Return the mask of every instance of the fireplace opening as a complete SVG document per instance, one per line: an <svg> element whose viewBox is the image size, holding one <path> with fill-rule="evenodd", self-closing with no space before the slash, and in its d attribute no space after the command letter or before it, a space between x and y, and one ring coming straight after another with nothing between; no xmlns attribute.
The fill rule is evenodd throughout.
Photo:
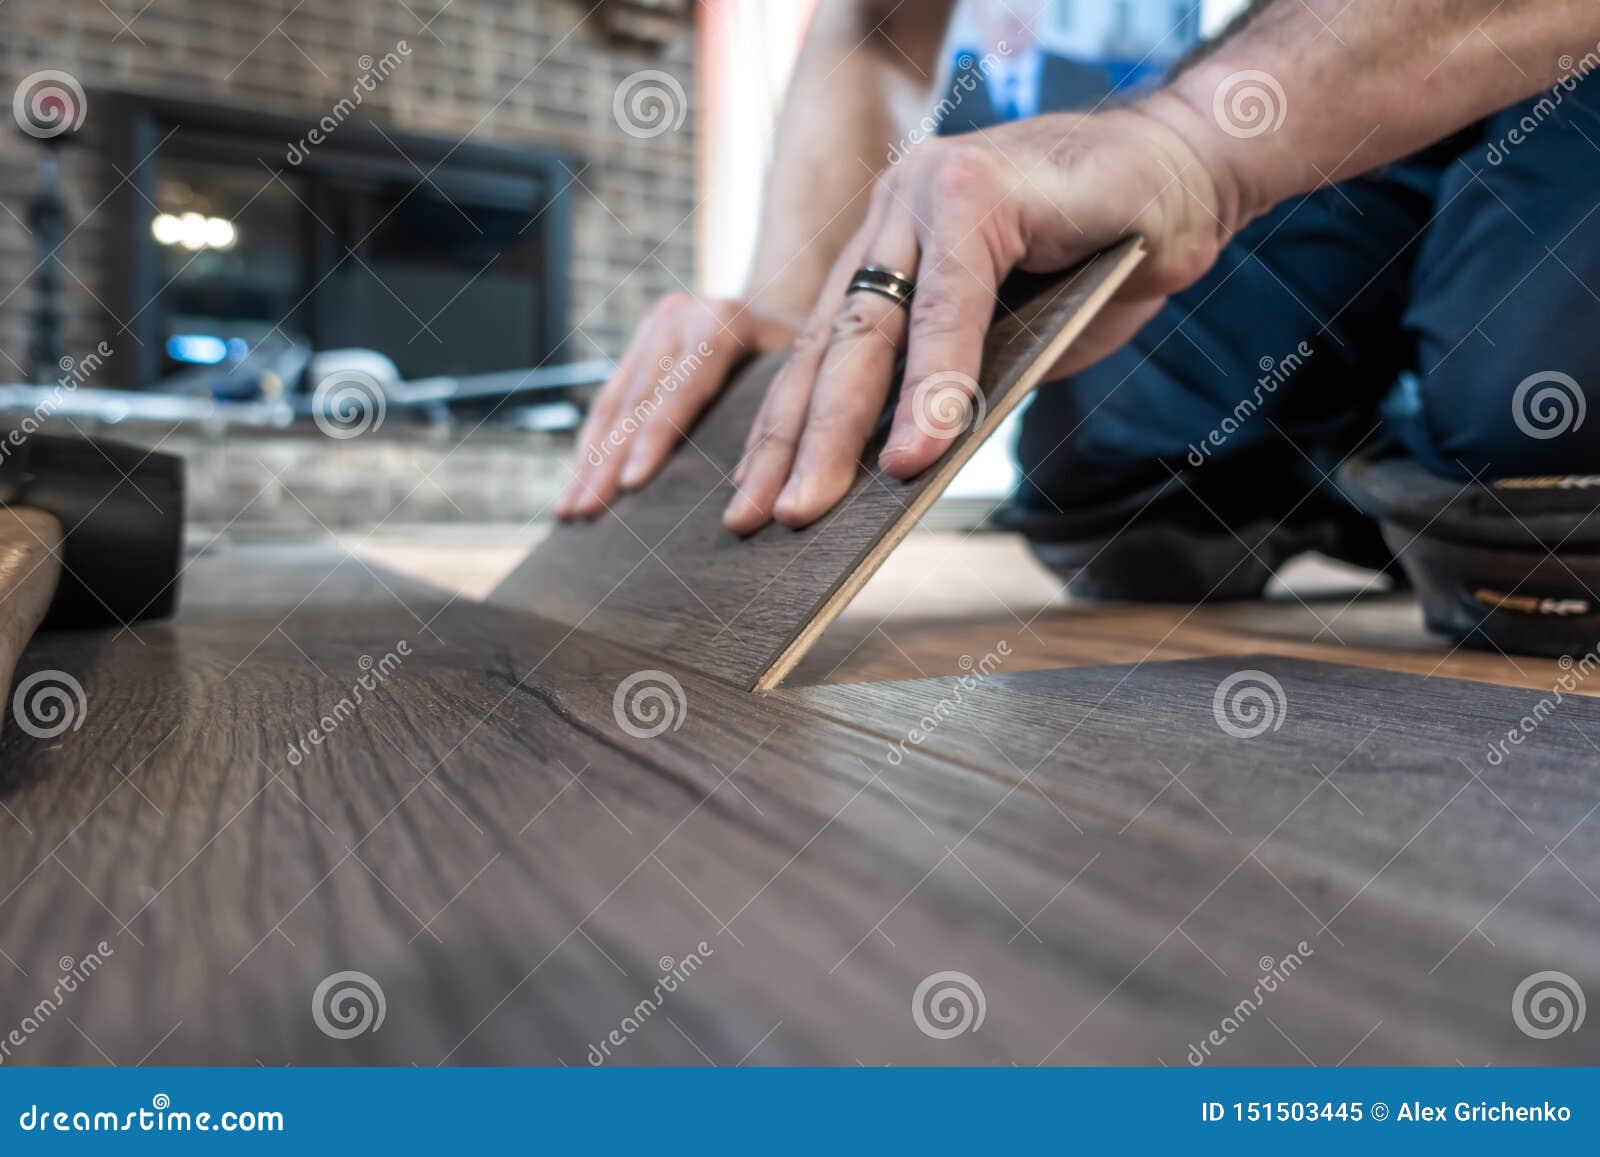
<svg viewBox="0 0 1600 1157"><path fill-rule="evenodd" d="M123 387L146 390L205 380L208 369L250 356L256 365L298 366L316 350L364 348L390 359L402 380L522 370L564 360L569 249L567 190L574 159L561 149L465 144L350 122L310 143L301 121L126 94L106 94L103 106L119 111L115 165L127 178L112 195L127 240L109 280L110 306L138 337L118 369Z"/></svg>

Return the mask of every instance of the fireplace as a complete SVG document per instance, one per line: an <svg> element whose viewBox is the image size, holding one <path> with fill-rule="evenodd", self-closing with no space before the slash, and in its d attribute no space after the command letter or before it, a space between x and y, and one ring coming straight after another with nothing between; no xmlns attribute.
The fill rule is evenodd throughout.
<svg viewBox="0 0 1600 1157"><path fill-rule="evenodd" d="M116 363L119 385L144 390L188 367L220 360L239 349L298 342L315 350L368 346L394 360L403 378L481 373L532 366L566 357L570 225L567 193L576 159L563 149L464 143L359 123L321 122L122 93L100 93L97 108L115 112L117 126L106 138L115 181L128 174L106 206L122 236L107 271L107 304L136 337Z"/></svg>

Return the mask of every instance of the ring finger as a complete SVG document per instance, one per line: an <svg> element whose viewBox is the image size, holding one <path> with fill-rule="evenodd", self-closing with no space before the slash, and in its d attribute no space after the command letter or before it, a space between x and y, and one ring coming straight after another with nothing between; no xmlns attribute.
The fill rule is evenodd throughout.
<svg viewBox="0 0 1600 1157"><path fill-rule="evenodd" d="M877 236L887 215L887 192L875 196L867 221L844 248L827 277L818 302L769 390L749 435L743 456L733 476L736 489L724 515L724 524L737 534L752 534L773 519L775 503L789 479L809 413L812 388L832 344L833 318L846 294L852 273L863 263L869 240Z"/></svg>
<svg viewBox="0 0 1600 1157"><path fill-rule="evenodd" d="M838 299L825 352L811 384L805 423L786 481L774 507L775 518L792 527L806 526L830 509L848 492L861 466L861 455L883 412L907 330L907 306L876 291L849 290ZM898 272L916 269L918 241L910 217L893 206L863 250L868 258L860 263Z"/></svg>

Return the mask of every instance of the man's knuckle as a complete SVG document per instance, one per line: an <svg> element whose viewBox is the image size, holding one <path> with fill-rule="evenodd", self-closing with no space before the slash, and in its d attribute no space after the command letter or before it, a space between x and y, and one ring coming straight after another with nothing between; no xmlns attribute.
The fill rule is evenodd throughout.
<svg viewBox="0 0 1600 1157"><path fill-rule="evenodd" d="M949 148L939 158L929 179L930 190L936 199L943 202L968 200L987 187L992 182L992 167L990 159L983 150L969 145Z"/></svg>
<svg viewBox="0 0 1600 1157"><path fill-rule="evenodd" d="M724 328L732 326L744 316L744 304L738 300L727 298L719 298L706 302L705 313L713 330L719 331Z"/></svg>
<svg viewBox="0 0 1600 1157"><path fill-rule="evenodd" d="M873 206L880 209L885 208L897 198L897 186L895 174L892 170L878 174L873 180L870 189L870 200Z"/></svg>
<svg viewBox="0 0 1600 1157"><path fill-rule="evenodd" d="M829 323L824 319L814 317L809 319L797 335L793 344L793 350L796 355L813 355L828 344L830 333Z"/></svg>
<svg viewBox="0 0 1600 1157"><path fill-rule="evenodd" d="M815 437L820 437L826 440L845 433L848 428L847 424L836 410L823 410L810 415L807 422L807 435Z"/></svg>
<svg viewBox="0 0 1600 1157"><path fill-rule="evenodd" d="M918 290L913 302L912 327L918 333L948 334L969 328L971 323L965 304L953 290L946 286L932 285Z"/></svg>
<svg viewBox="0 0 1600 1157"><path fill-rule="evenodd" d="M851 295L845 299L834 318L831 333L834 338L840 340L857 340L881 333L881 315L859 295Z"/></svg>
<svg viewBox="0 0 1600 1157"><path fill-rule="evenodd" d="M773 425L758 429L753 443L750 449L749 456L753 458L763 453L780 450L791 454L798 446L798 435L786 427Z"/></svg>

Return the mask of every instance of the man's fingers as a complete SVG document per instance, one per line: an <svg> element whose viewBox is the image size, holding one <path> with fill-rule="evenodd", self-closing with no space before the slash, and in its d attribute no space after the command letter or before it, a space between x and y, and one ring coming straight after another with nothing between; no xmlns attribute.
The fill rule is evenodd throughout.
<svg viewBox="0 0 1600 1157"><path fill-rule="evenodd" d="M919 267L909 323L905 373L892 430L878 462L894 478L911 478L937 460L956 436L982 420L983 396L978 386L984 342L995 306L998 278L993 256L981 236L981 229L972 230L952 247L939 244L937 229Z"/></svg>
<svg viewBox="0 0 1600 1157"><path fill-rule="evenodd" d="M603 443L603 460L587 474L584 480L587 494L580 500L579 513L586 517L598 516L622 491L621 479L634 440L641 427L652 420L651 399L656 384L651 372L653 365L647 361L635 373L630 389Z"/></svg>
<svg viewBox="0 0 1600 1157"><path fill-rule="evenodd" d="M752 428L746 450L735 475L735 492L724 512L723 521L728 530L741 535L755 532L772 520L774 503L788 476L806 412L811 370L805 366L817 355L810 352L803 338L776 376Z"/></svg>
<svg viewBox="0 0 1600 1157"><path fill-rule="evenodd" d="M833 320L829 343L811 392L806 421L789 478L774 507L775 518L792 527L806 526L827 512L848 492L860 467L861 454L883 411L907 324L905 307L875 292L857 291L842 297ZM891 213L867 249L867 263L890 270L908 270L915 265L916 236L909 216Z"/></svg>
<svg viewBox="0 0 1600 1157"><path fill-rule="evenodd" d="M632 387L634 371L642 358L654 324L654 317L642 324L617 367L596 396L577 435L572 477L555 503L554 516L563 519L578 516L580 503L587 509L592 492L588 478L604 463L607 450L606 440L614 418Z"/></svg>
<svg viewBox="0 0 1600 1157"><path fill-rule="evenodd" d="M772 520L777 500L789 479L807 416L813 386L828 350L834 314L844 294L852 272L862 263L867 238L873 236L886 208L887 193L876 195L867 222L837 258L827 277L819 301L794 344L792 352L775 379L747 439L745 452L733 477L737 489L724 514L724 526L738 534L751 534Z"/></svg>
<svg viewBox="0 0 1600 1157"><path fill-rule="evenodd" d="M682 349L675 357L662 357L654 368L659 372L651 390L636 404L652 411L638 421L638 430L626 449L626 462L620 473L620 485L629 491L645 484L665 461L700 412L719 391L736 361L747 348L732 329L722 329Z"/></svg>
<svg viewBox="0 0 1600 1157"><path fill-rule="evenodd" d="M640 402L654 385L653 371L659 359L677 352L676 326L671 320L657 316L647 323L626 354L621 368L607 388L611 393L605 410L583 434L579 449L582 456L579 475L574 479L570 513L578 517L593 517L605 509L619 491L619 476L627 458L628 442L639 426Z"/></svg>

